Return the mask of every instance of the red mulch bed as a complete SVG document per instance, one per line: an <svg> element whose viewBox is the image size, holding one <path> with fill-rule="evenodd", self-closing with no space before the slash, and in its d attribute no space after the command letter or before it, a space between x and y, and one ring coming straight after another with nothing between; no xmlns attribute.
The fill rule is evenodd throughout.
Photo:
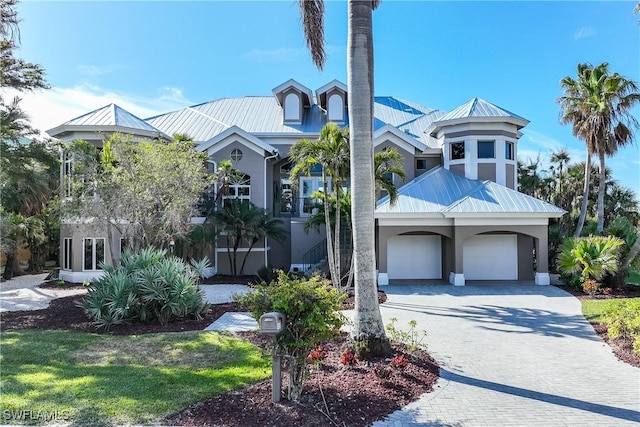
<svg viewBox="0 0 640 427"><path fill-rule="evenodd" d="M388 365L388 359L360 362L356 366L348 368L338 363L348 336L344 334L337 339L324 345L327 356L320 367L312 368L309 378L305 380L302 400L297 404L284 399L278 403L271 402L271 381L267 380L247 387L204 400L163 420L164 424L180 426L279 426L283 425L326 426L331 425L364 426L385 418L391 413L431 390L438 378L439 366L424 350L410 353L404 347L394 347L393 354L401 354L409 359L409 365L403 370L388 368L389 378L378 378L373 369L378 364ZM202 330L225 312L244 310L235 303L212 305L202 320L183 320L164 326L157 323L146 324L138 323L114 326L107 332L98 329L88 321L82 310L74 304L83 296L72 296L53 300L47 309L28 311L3 312L0 318L0 332L27 329L61 329L124 335L195 330ZM269 340L255 332L246 332L238 335L266 349ZM283 391L288 387L288 378L285 372L283 378ZM345 303L345 309L354 303L352 294ZM379 292L379 299L382 303L386 298L385 292ZM224 280L220 283L240 283Z"/></svg>
<svg viewBox="0 0 640 427"><path fill-rule="evenodd" d="M591 324L595 331L611 348L613 352L619 360L636 367L640 367L640 355L634 352L633 347L633 341L630 339L616 338L618 339L610 339L607 333L607 325L599 323L593 323ZM558 288L562 289L580 299L598 300L624 298L636 298L640 297L640 286L628 285L618 289L606 288L594 296L587 294L581 290L565 285L559 285Z"/></svg>

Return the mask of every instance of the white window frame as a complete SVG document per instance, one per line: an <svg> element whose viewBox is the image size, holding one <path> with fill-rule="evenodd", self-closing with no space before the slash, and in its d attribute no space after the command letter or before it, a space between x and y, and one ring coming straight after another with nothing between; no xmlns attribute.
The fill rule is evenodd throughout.
<svg viewBox="0 0 640 427"><path fill-rule="evenodd" d="M494 140L478 140L477 143L477 155L479 160L492 160L496 158L496 141ZM493 151L492 155L488 157L481 157L480 154L480 145L483 144L488 144L490 143L492 145Z"/></svg>
<svg viewBox="0 0 640 427"><path fill-rule="evenodd" d="M73 167L73 154L65 152L64 157L63 166L62 164L63 172L62 187L63 193L63 197L68 199L72 197Z"/></svg>
<svg viewBox="0 0 640 427"><path fill-rule="evenodd" d="M61 270L72 270L73 250L73 238L63 238L62 253L62 263Z"/></svg>
<svg viewBox="0 0 640 427"><path fill-rule="evenodd" d="M103 258L101 262L105 262L106 252L106 238L83 238L82 254L82 263L83 271L100 271L99 265L100 263L96 258L96 246L97 241L102 240L103 244ZM88 240L91 241L92 253L91 255L92 259L91 268L86 268L86 253L85 249L86 247L86 243Z"/></svg>
<svg viewBox="0 0 640 427"><path fill-rule="evenodd" d="M505 143L505 159L513 161L515 158L515 145L513 142L507 141ZM508 156L509 153L512 156Z"/></svg>
<svg viewBox="0 0 640 427"><path fill-rule="evenodd" d="M459 141L455 142L451 142L449 148L449 157L450 161L454 162L457 161L463 161L466 159L466 155L467 153L465 141ZM454 153L453 146L458 144L462 144L462 156L460 157L454 158Z"/></svg>

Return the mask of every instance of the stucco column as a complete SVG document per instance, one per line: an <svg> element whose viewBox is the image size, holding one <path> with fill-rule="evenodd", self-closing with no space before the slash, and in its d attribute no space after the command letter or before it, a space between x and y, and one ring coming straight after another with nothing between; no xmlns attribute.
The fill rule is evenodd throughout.
<svg viewBox="0 0 640 427"><path fill-rule="evenodd" d="M454 250L454 271L450 272L449 277L449 282L456 286L465 286L465 281L463 269L463 255L464 239L464 235L456 230L455 235L453 240Z"/></svg>
<svg viewBox="0 0 640 427"><path fill-rule="evenodd" d="M544 228L544 232L537 233L537 238L535 239L536 245L536 255L537 269L535 275L535 285L550 285L550 279L548 263L548 234L545 226Z"/></svg>

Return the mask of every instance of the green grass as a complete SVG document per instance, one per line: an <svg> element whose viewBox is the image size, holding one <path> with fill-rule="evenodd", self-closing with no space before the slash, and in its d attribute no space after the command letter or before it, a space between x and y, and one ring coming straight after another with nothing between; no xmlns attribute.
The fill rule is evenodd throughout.
<svg viewBox="0 0 640 427"><path fill-rule="evenodd" d="M111 336L68 331L23 331L3 333L0 339L0 423L39 424L49 416L73 421L73 425L116 425L153 423L173 412L209 396L223 393L266 378L270 375L269 359L250 343L216 332L194 332L153 334L137 336Z"/></svg>

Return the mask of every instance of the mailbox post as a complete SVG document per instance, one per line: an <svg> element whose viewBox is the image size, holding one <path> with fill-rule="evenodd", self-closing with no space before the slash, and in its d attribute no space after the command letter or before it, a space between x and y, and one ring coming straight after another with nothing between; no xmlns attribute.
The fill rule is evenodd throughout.
<svg viewBox="0 0 640 427"><path fill-rule="evenodd" d="M277 351L277 334L283 331L286 325L286 318L284 314L276 312L264 313L260 318L259 323L260 333L273 336L274 344L272 355L272 402L279 402L281 399L281 385L282 381L281 368L281 356Z"/></svg>

